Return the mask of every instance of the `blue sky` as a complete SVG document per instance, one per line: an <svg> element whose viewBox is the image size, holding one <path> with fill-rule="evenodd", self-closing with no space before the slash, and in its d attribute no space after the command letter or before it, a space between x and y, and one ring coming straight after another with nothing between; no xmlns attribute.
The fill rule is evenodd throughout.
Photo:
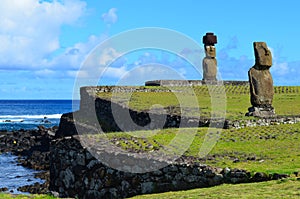
<svg viewBox="0 0 300 199"><path fill-rule="evenodd" d="M299 11L300 3L294 0L278 1L261 1L257 0L247 1L230 0L226 1L178 0L81 0L1 0L0 9L0 99L71 99L73 96L75 80L83 76L80 68L91 51L102 42L126 31L138 28L155 27L170 29L188 37L202 46L202 36L207 32L213 32L218 36L217 53L219 75L224 80L247 80L247 71L254 65L253 41L265 41L273 53L273 65L271 69L275 85L300 85L300 53L299 49L300 44ZM108 67L104 77L98 83L102 85L117 83L129 71L135 72L130 81L134 84L143 84L141 70L147 75L151 68L144 70L137 68L141 64L149 64L154 62L168 66L177 74L186 79L201 79L202 75L194 71L191 65L176 55L151 49L132 52L122 58L117 50L108 52L119 59ZM165 78L174 77L167 72ZM198 60L202 61L203 51ZM157 69L156 73L164 73ZM83 78L88 79L88 74Z"/></svg>

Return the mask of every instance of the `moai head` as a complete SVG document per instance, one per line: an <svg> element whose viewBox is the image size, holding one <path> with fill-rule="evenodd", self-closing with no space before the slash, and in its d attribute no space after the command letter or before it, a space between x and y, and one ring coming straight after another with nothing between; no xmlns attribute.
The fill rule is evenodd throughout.
<svg viewBox="0 0 300 199"><path fill-rule="evenodd" d="M271 52L268 48L265 42L255 42L253 43L255 55L255 65L260 69L269 69L272 65L272 56Z"/></svg>
<svg viewBox="0 0 300 199"><path fill-rule="evenodd" d="M214 36L214 33L206 33L205 37L204 35L203 38L203 45L204 43L206 57L215 58L216 56L216 50L214 46L217 42L217 38L215 34Z"/></svg>
<svg viewBox="0 0 300 199"><path fill-rule="evenodd" d="M205 51L206 57L215 58L216 56L216 50L214 46L205 46Z"/></svg>

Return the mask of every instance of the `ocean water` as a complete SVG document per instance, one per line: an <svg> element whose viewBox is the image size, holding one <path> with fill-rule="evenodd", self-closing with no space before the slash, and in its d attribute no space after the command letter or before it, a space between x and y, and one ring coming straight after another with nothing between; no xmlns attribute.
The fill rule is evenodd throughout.
<svg viewBox="0 0 300 199"><path fill-rule="evenodd" d="M40 125L47 127L58 126L59 124L60 118L63 113L71 112L73 109L75 110L79 108L79 101L65 100L0 100L0 130L4 130L11 131L23 129L36 129Z"/></svg>
<svg viewBox="0 0 300 199"><path fill-rule="evenodd" d="M37 182L40 183L44 183L44 180L34 178L35 173L37 173L37 171L25 168L17 164L17 157L10 154L1 154L0 157L0 173L1 171L0 180L0 188L4 188L4 187L8 188L8 192L12 192L11 191L15 194L20 194L23 192L18 191L17 188L22 186L29 185L33 184Z"/></svg>
<svg viewBox="0 0 300 199"><path fill-rule="evenodd" d="M65 100L0 100L0 131L17 131L21 129L27 129L25 130L36 129L40 125L47 127L51 127L59 125L60 118L62 114L74 111L79 109L79 101ZM38 171L31 170L18 165L17 162L17 157L11 154L0 154L0 188L6 187L14 193L22 193L16 190L19 187L36 183L43 183L43 180L34 178L34 174Z"/></svg>

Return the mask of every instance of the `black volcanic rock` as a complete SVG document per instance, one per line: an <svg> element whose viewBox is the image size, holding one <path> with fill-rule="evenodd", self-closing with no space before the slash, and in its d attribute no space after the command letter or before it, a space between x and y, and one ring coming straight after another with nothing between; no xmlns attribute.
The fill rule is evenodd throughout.
<svg viewBox="0 0 300 199"><path fill-rule="evenodd" d="M11 132L0 132L0 153L10 153L19 157L18 161L20 165L31 169L49 171L49 167L50 163L49 159L50 149L50 143L54 137L54 133L58 127L46 128L40 125L37 130L23 130ZM36 177L41 177L47 181L43 184L35 183L35 184L19 188L18 190L31 193L45 193L48 191L49 183L49 172L43 172ZM5 191L5 187L4 189L0 189L0 192Z"/></svg>

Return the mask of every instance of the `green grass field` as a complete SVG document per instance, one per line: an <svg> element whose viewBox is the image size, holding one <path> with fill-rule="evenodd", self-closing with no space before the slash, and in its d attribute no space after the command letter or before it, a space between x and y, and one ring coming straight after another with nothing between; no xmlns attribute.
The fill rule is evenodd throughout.
<svg viewBox="0 0 300 199"><path fill-rule="evenodd" d="M187 150L182 155L195 157L201 163L223 168L227 167L234 168L245 169L251 172L280 173L290 174L294 177L288 179L268 182L232 185L226 184L214 187L191 190L139 196L133 198L137 198L223 198L300 198L300 180L294 176L294 173L300 172L300 123L295 124L284 124L271 126L257 127L248 127L240 129L213 129L205 128L183 129L165 129L157 131L141 131L121 133L110 133L98 135L87 135L94 141L101 139L105 136L110 139L111 143L126 150L137 152L161 150L166 148L176 151L179 142L183 145L188 144ZM245 114L250 105L249 86L227 86L223 87L213 86L209 88L205 86L192 87L194 94L187 90L180 88L174 88L177 92L167 92L167 88L160 88L166 90L166 92L136 92L132 94L120 93L97 93L99 97L112 100L122 104L126 104L131 108L135 110L148 110L158 104L164 107L195 107L195 97L201 112L201 116L209 117L213 108L212 104L218 106L218 101L222 102L226 101L226 118L242 120L246 118ZM288 116L293 115L300 115L300 87L292 86L274 87L275 95L273 101L273 105L278 115ZM218 138L205 158L199 153L205 138L217 136ZM15 196L7 194L0 194L0 198L22 198L26 199L33 198L47 199L52 197L43 195ZM221 103L220 107L214 107L217 111L223 108ZM174 143L171 141L179 137L178 141ZM198 113L191 111L190 115L194 115Z"/></svg>
<svg viewBox="0 0 300 199"><path fill-rule="evenodd" d="M16 195L4 193L0 193L0 198L3 199L7 199L11 198L18 199L54 199L56 198L48 195L37 195L33 194L29 195Z"/></svg>
<svg viewBox="0 0 300 199"><path fill-rule="evenodd" d="M300 180L295 178L273 181L256 183L242 184L238 184L234 185L230 184L225 184L213 187L189 190L185 191L169 192L157 194L153 194L143 195L132 197L132 199L191 199L197 199L201 198L208 199L254 199L264 199L268 198L277 199L298 199L300 196ZM45 195L13 195L0 193L0 198L3 199L13 198L18 199L53 199L55 198Z"/></svg>
<svg viewBox="0 0 300 199"><path fill-rule="evenodd" d="M203 128L191 129L165 129L157 131L142 131L122 133L110 133L99 135L89 135L92 140L101 140L105 136L109 138L113 144L125 150L137 152L161 150L167 148L177 153L179 146L178 142L182 145L189 145L183 155L197 157L197 161L206 164L223 168L227 167L245 169L251 172L282 173L292 174L294 172L300 172L300 123L296 124L287 124L258 127L248 127L240 129L225 129L227 130ZM199 153L204 140L208 135L219 136L212 150L204 157ZM172 143L175 139L176 138L176 142Z"/></svg>
<svg viewBox="0 0 300 199"><path fill-rule="evenodd" d="M164 92L144 92L122 93L118 92L114 93L109 92L107 93L101 92L96 94L101 98L108 99L128 106L132 109L140 111L150 109L158 104L164 107L199 107L201 117L210 117L211 115L212 108L214 108L214 114L218 115L218 111L226 110L226 118L234 118L239 119L243 118L248 109L251 105L250 101L249 86L232 86L226 85L224 86L197 86L189 88L177 87L173 87L173 92L167 92L168 88L158 87L158 89L167 90ZM300 87L294 86L275 86L274 88L275 96L274 94L273 104L277 115L281 115L285 116L290 115L300 115ZM199 112L195 111L196 112L191 111L186 115L199 115Z"/></svg>
<svg viewBox="0 0 300 199"><path fill-rule="evenodd" d="M245 184L240 184L234 185L224 184L219 186L208 188L204 188L185 191L170 192L158 194L153 194L137 196L131 199L180 199L184 198L187 199L200 199L198 198L211 199L264 199L268 198L277 199L296 199L300 198L300 180L292 179L287 179L285 180L273 181L257 183Z"/></svg>

